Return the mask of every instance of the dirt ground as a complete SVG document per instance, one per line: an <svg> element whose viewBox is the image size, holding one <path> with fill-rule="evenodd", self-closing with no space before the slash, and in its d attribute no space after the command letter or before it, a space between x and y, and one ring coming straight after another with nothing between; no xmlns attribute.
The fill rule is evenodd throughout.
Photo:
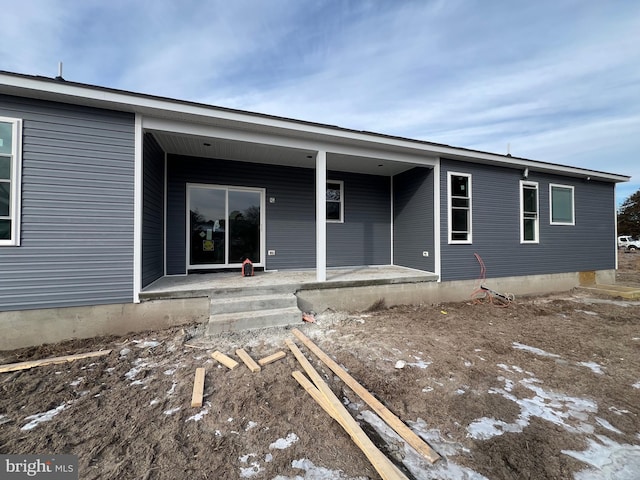
<svg viewBox="0 0 640 480"><path fill-rule="evenodd" d="M387 432L372 411L305 348L301 348L381 449L401 467L409 479L640 479L640 302L599 297L576 291L540 297L518 298L507 308L470 302L396 307L356 313L324 312L315 324L302 324L298 327L415 431L426 439L444 458L432 466ZM0 353L0 362L5 363L111 348L109 356L0 374L0 454L78 454L81 479L378 479L376 472L350 438L290 376L299 366L283 341L294 336L286 328L230 334L206 341L195 326L118 338L97 338ZM244 365L230 371L209 357L215 349L235 357L236 348L245 348L255 360L284 349L288 356L252 374ZM618 281L640 286L640 254L621 254ZM206 367L204 408L190 408L195 368Z"/></svg>

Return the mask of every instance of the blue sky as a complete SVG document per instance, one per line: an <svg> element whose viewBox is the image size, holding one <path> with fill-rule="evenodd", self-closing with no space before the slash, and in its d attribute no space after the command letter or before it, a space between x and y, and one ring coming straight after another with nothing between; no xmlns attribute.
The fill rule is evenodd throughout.
<svg viewBox="0 0 640 480"><path fill-rule="evenodd" d="M633 176L631 182L617 186L618 203L640 188L640 1L565 0L513 1L504 0L384 1L225 0L197 1L0 0L3 22L0 31L0 70L55 77L58 61L64 61L64 77L69 80L370 131L425 140L498 153L510 152L516 156Z"/></svg>

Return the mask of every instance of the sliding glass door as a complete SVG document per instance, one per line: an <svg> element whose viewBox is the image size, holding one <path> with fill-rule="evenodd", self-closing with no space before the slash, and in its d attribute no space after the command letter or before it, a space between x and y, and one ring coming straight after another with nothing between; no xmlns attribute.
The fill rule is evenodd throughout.
<svg viewBox="0 0 640 480"><path fill-rule="evenodd" d="M264 190L235 187L201 185L187 185L188 237L187 241L188 267L192 269L235 267L240 265L245 258L249 258L254 264L261 264L263 252L263 232Z"/></svg>

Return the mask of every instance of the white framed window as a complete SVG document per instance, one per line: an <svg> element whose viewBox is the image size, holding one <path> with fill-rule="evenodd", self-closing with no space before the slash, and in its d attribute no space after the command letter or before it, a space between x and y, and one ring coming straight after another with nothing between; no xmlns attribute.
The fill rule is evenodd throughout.
<svg viewBox="0 0 640 480"><path fill-rule="evenodd" d="M550 199L550 225L575 225L574 192L574 187L569 185L551 184L549 186L550 191L549 195Z"/></svg>
<svg viewBox="0 0 640 480"><path fill-rule="evenodd" d="M344 182L342 181L327 180L326 195L326 222L343 223L344 221Z"/></svg>
<svg viewBox="0 0 640 480"><path fill-rule="evenodd" d="M539 207L538 182L520 181L520 231L521 243L539 243Z"/></svg>
<svg viewBox="0 0 640 480"><path fill-rule="evenodd" d="M20 210L21 162L22 120L0 116L0 246L17 246L20 242Z"/></svg>
<svg viewBox="0 0 640 480"><path fill-rule="evenodd" d="M471 174L452 172L447 172L447 179L448 205L448 244L472 244L472 178Z"/></svg>

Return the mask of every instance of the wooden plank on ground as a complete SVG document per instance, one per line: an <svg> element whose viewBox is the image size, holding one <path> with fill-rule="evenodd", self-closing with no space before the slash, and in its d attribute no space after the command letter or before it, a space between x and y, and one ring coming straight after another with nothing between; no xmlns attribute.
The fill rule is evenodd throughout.
<svg viewBox="0 0 640 480"><path fill-rule="evenodd" d="M280 351L271 355L258 360L258 364L261 366L264 366L268 364L272 363L285 357L286 355L284 351Z"/></svg>
<svg viewBox="0 0 640 480"><path fill-rule="evenodd" d="M213 358L228 368L232 370L238 366L239 365L236 361L222 353L218 351L216 351L211 354L212 358Z"/></svg>
<svg viewBox="0 0 640 480"><path fill-rule="evenodd" d="M52 357L39 360L34 360L10 364L0 365L0 373L29 369L35 367L36 367L54 364L61 364L74 361L79 359L99 357L100 356L104 356L110 354L112 350L103 350L77 354L57 357Z"/></svg>
<svg viewBox="0 0 640 480"><path fill-rule="evenodd" d="M367 390L348 373L327 355L298 329L291 330L295 336L329 368L340 378L388 424L392 428L410 445L432 463L436 462L441 457L424 440L415 433L394 414L389 410Z"/></svg>
<svg viewBox="0 0 640 480"><path fill-rule="evenodd" d="M204 386L205 374L205 368L200 367L196 369L191 403L191 407L202 407L203 403Z"/></svg>
<svg viewBox="0 0 640 480"><path fill-rule="evenodd" d="M285 342L307 374L326 400L327 405L335 414L339 418L338 422L347 432L352 438L356 444L363 452L383 479L384 480L408 480L406 476L379 450L354 419L349 413L341 402L295 344L290 340L286 338Z"/></svg>
<svg viewBox="0 0 640 480"><path fill-rule="evenodd" d="M244 349L237 349L236 353L249 369L253 373L260 372L261 368L250 356Z"/></svg>

